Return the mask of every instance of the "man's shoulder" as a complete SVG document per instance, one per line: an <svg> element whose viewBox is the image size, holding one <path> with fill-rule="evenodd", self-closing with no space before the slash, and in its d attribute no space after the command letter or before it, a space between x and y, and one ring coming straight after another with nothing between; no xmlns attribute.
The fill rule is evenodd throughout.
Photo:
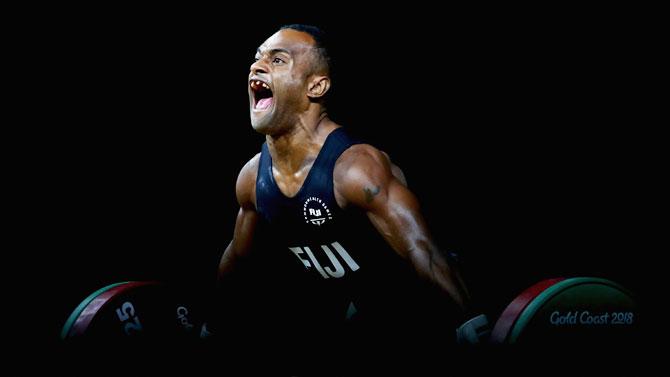
<svg viewBox="0 0 670 377"><path fill-rule="evenodd" d="M340 197L340 202L344 205L351 202L356 203L363 203L361 198L367 198L369 192L376 192L381 189L385 188L392 176L389 158L384 152L373 146L368 144L358 144L351 147L344 152L337 161L333 175L336 195ZM361 193L367 193L362 197Z"/></svg>
<svg viewBox="0 0 670 377"><path fill-rule="evenodd" d="M255 175L258 170L259 165L260 163L260 159L261 153L259 152L247 161L240 171L240 176L245 175L251 175L251 174Z"/></svg>
<svg viewBox="0 0 670 377"><path fill-rule="evenodd" d="M257 174L260 162L260 153L258 153L247 162L241 169L236 182L236 193L240 204L250 201L255 203L255 187Z"/></svg>
<svg viewBox="0 0 670 377"><path fill-rule="evenodd" d="M343 152L336 162L334 175L336 179L340 178L346 180L354 178L360 178L364 176L374 175L385 172L389 166L390 160L387 154L374 146L367 144L355 144Z"/></svg>
<svg viewBox="0 0 670 377"><path fill-rule="evenodd" d="M355 144L350 147L341 154L336 163L335 169L344 172L351 170L367 169L376 165L383 164L388 161L388 155L384 152L372 145L368 144Z"/></svg>

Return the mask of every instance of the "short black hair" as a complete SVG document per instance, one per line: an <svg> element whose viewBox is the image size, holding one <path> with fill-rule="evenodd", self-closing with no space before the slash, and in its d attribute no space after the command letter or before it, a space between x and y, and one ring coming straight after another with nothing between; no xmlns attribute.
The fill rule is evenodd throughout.
<svg viewBox="0 0 670 377"><path fill-rule="evenodd" d="M303 24L291 24L287 25L281 26L279 30L290 29L307 33L315 40L315 48L319 62L326 70L329 74L332 70L331 63L331 57L328 50L327 35L323 30L316 26Z"/></svg>

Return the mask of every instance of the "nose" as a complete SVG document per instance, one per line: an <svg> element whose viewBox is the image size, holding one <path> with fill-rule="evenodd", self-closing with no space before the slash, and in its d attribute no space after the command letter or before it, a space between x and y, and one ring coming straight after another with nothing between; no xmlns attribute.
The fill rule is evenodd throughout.
<svg viewBox="0 0 670 377"><path fill-rule="evenodd" d="M264 59L260 59L256 61L250 66L250 72L255 75L255 74L262 73L268 73L267 65Z"/></svg>

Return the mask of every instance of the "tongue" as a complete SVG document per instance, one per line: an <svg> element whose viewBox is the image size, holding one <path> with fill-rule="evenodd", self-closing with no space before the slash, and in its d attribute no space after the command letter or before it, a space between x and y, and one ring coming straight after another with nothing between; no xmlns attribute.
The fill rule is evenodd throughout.
<svg viewBox="0 0 670 377"><path fill-rule="evenodd" d="M269 98L264 98L259 100L256 105L256 109L263 110L267 109L268 108L272 105L273 97L267 97Z"/></svg>

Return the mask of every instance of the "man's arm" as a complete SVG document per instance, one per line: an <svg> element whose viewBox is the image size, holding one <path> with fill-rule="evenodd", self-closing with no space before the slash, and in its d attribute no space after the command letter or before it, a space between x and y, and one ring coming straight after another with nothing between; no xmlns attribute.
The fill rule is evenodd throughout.
<svg viewBox="0 0 670 377"><path fill-rule="evenodd" d="M252 249L254 233L258 220L255 204L255 182L259 155L255 155L242 169L238 177L236 185L236 195L240 208L237 215L233 236L222 256L219 264L216 282L216 298L210 302L208 322L201 329L201 337L208 337L219 328L230 325L231 319L230 313L226 311L225 304L235 300L235 271L239 269L240 264Z"/></svg>
<svg viewBox="0 0 670 377"><path fill-rule="evenodd" d="M255 155L242 169L238 177L236 185L236 195L240 208L238 212L232 239L223 254L218 269L217 281L219 285L233 272L236 265L242 259L249 253L253 245L253 237L258 219L255 203L255 183L258 166L259 155Z"/></svg>
<svg viewBox="0 0 670 377"><path fill-rule="evenodd" d="M336 198L342 207L352 205L364 209L372 223L393 249L401 256L409 261L420 276L435 284L453 300L465 313L468 304L469 294L459 274L433 242L415 196L405 185L404 178L399 168L395 167L384 153L369 145L357 145L352 147L342 155L338 161L334 175L335 179Z"/></svg>

